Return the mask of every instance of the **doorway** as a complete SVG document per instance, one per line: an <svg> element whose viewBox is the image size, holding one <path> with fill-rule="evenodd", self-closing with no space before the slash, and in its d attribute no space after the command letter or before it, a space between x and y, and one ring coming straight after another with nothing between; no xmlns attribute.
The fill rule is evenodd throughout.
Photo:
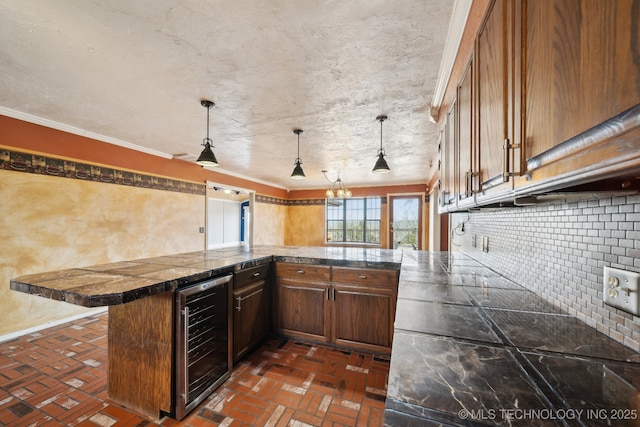
<svg viewBox="0 0 640 427"><path fill-rule="evenodd" d="M208 250L231 246L250 246L252 242L252 208L254 204L255 193L249 190L225 187L221 184L207 181L206 194L206 228L205 249Z"/></svg>
<svg viewBox="0 0 640 427"><path fill-rule="evenodd" d="M389 247L393 249L406 250L422 250L422 237L423 233L422 228L422 195L404 195L402 196L389 196Z"/></svg>

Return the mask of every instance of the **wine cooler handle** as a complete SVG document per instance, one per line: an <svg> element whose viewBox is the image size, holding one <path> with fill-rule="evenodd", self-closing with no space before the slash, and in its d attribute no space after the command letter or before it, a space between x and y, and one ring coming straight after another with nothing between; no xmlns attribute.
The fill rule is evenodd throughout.
<svg viewBox="0 0 640 427"><path fill-rule="evenodd" d="M188 343L189 323L188 325L189 317L189 310L188 306L185 306L183 312L183 332L184 336L183 345L184 346L183 350L185 359L184 368L184 383L183 387L184 392L183 396L184 402L187 402L189 394L188 385L189 380L188 375L188 365L187 361L188 353Z"/></svg>

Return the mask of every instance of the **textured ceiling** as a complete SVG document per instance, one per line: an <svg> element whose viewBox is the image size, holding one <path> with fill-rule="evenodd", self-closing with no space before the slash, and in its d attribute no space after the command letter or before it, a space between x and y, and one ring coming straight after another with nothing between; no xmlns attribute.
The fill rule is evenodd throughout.
<svg viewBox="0 0 640 427"><path fill-rule="evenodd" d="M206 133L206 110L199 101L208 98L217 104L211 112L210 133L221 171L253 178L290 189L319 188L327 185L321 171L326 169L331 180L339 175L350 187L427 182L437 162L437 134L429 115L454 3L449 0L302 0L298 1L202 0L92 1L84 0L4 0L0 2L0 106L173 155L188 154L192 162L199 153ZM390 118L383 123L383 144L392 172L381 175L371 173L380 143L380 123L374 119L382 113ZM297 154L295 127L305 130L300 136L300 155L307 180L289 179Z"/></svg>

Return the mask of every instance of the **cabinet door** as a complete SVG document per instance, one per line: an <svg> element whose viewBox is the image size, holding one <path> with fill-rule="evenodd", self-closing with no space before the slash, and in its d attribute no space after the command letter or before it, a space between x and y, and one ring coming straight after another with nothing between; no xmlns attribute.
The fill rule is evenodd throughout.
<svg viewBox="0 0 640 427"><path fill-rule="evenodd" d="M509 172L513 165L511 145L509 141L508 104L508 83L509 57L508 52L510 29L508 4L507 0L496 0L491 4L484 22L477 37L475 54L477 85L476 89L478 165L480 188L485 196L503 193L509 190Z"/></svg>
<svg viewBox="0 0 640 427"><path fill-rule="evenodd" d="M572 180L570 176L578 176L575 171L593 170L584 180L592 180L597 172L594 165L612 163L611 169L615 171L616 155L625 160L625 155L638 152L638 143L625 149L622 143L617 148L601 138L618 139L607 131L582 140L577 136L610 118L640 104L640 32L637 25L640 20L640 0L599 1L561 0L529 1L521 0L523 11L522 61L524 72L524 102L526 110L523 128L526 144L527 178L517 181L519 185L527 186L552 178L557 182L563 179L570 184L581 183ZM611 145L611 149L598 151L592 148L604 142Z"/></svg>
<svg viewBox="0 0 640 427"><path fill-rule="evenodd" d="M473 55L465 71L464 76L458 88L457 96L458 106L456 127L457 127L459 154L456 162L458 165L458 173L457 182L459 187L457 192L459 205L468 205L472 203L473 187L475 160L475 151L474 147L475 141L474 125L473 82Z"/></svg>
<svg viewBox="0 0 640 427"><path fill-rule="evenodd" d="M235 291L233 296L234 306L234 361L236 361L250 350L262 340L268 332L269 328L269 301L267 285L265 281L260 281L254 284Z"/></svg>
<svg viewBox="0 0 640 427"><path fill-rule="evenodd" d="M298 336L325 342L328 340L328 307L329 285L320 283L297 281L279 277L276 279L275 296L275 316L276 330L280 333L285 335Z"/></svg>
<svg viewBox="0 0 640 427"><path fill-rule="evenodd" d="M389 353L391 348L393 333L393 324L395 317L395 293L392 289L378 288L369 288L334 284L332 291L333 306L332 321L333 329L332 334L334 344L358 347L370 350Z"/></svg>
<svg viewBox="0 0 640 427"><path fill-rule="evenodd" d="M455 113L457 105L455 99L451 105L446 117L446 123L443 127L441 134L440 149L440 182L439 213L447 212L452 206L455 207L456 197L456 141L456 130Z"/></svg>

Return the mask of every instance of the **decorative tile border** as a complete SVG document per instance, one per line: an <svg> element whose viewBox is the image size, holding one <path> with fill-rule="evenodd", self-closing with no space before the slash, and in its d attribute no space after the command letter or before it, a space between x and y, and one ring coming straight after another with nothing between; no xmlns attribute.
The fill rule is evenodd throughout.
<svg viewBox="0 0 640 427"><path fill-rule="evenodd" d="M324 206L327 199L303 199L287 200L274 197L256 194L256 198L255 199L257 203L261 203L281 205L286 206ZM381 197L381 203L386 204L387 202L386 197Z"/></svg>
<svg viewBox="0 0 640 427"><path fill-rule="evenodd" d="M257 203L261 203L281 205L286 206L311 206L318 205L325 206L325 199L309 199L287 200L269 196L260 195L256 194L256 198L255 199Z"/></svg>
<svg viewBox="0 0 640 427"><path fill-rule="evenodd" d="M205 195L206 189L205 185L149 175L79 162L50 157L0 148L0 169L45 175L129 186L201 195Z"/></svg>

